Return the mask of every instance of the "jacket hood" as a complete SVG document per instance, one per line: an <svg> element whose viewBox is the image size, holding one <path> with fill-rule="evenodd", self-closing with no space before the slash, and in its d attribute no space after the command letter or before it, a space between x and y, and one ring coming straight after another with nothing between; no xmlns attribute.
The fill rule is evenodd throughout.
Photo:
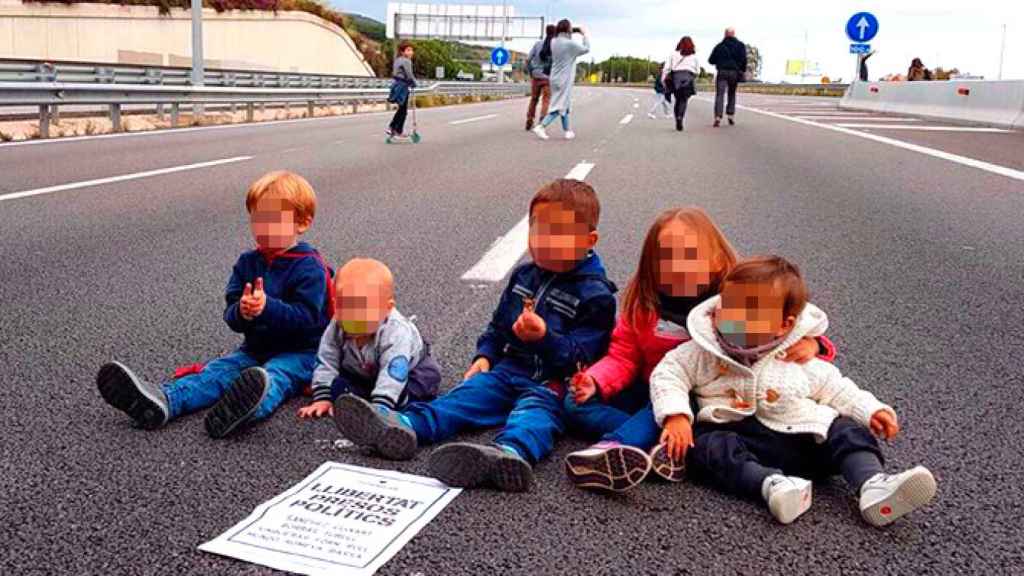
<svg viewBox="0 0 1024 576"><path fill-rule="evenodd" d="M721 299L719 294L702 303L692 310L687 319L687 328L692 339L702 348L729 363L744 370L750 369L737 362L725 353L718 342L713 321L713 314L719 306ZM829 323L826 315L820 308L808 302L799 316L794 327L778 346L765 355L764 358L775 356L784 351L813 331L819 334L824 333L827 329Z"/></svg>

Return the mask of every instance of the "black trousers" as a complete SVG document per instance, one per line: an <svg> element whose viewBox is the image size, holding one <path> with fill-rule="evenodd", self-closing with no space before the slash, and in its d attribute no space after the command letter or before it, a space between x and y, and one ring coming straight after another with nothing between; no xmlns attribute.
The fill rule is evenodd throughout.
<svg viewBox="0 0 1024 576"><path fill-rule="evenodd" d="M400 104L396 112L390 125L392 132L399 135L404 133L404 128L408 112L409 100L412 96L408 97L404 103Z"/></svg>
<svg viewBox="0 0 1024 576"><path fill-rule="evenodd" d="M753 416L741 421L727 424L698 423L694 428L695 444L687 453L687 471L694 479L717 487L725 492L760 500L762 484L767 477L774 474L794 475L807 479L818 479L841 473L854 491L858 491L865 480L882 471L883 458L877 441L869 429L849 418L840 417L833 421L825 442L818 444L812 434L786 434L769 429Z"/></svg>
<svg viewBox="0 0 1024 576"><path fill-rule="evenodd" d="M721 118L723 114L723 107L727 95L728 101L725 111L727 115L734 116L736 109L736 95L739 77L739 72L734 70L719 70L716 77L715 118Z"/></svg>
<svg viewBox="0 0 1024 576"><path fill-rule="evenodd" d="M692 89L688 87L676 91L673 93L675 118L682 121L685 117L688 101L692 94Z"/></svg>

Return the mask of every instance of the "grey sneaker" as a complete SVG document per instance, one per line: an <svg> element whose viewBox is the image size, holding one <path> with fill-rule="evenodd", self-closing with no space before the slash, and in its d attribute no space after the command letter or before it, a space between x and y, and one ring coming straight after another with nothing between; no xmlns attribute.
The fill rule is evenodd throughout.
<svg viewBox="0 0 1024 576"><path fill-rule="evenodd" d="M805 479L794 476L785 476L778 473L765 479L762 492L772 514L780 523L787 524L791 523L810 508L812 501L812 483Z"/></svg>
<svg viewBox="0 0 1024 576"><path fill-rule="evenodd" d="M651 468L651 463L647 454L642 450L616 442L601 442L586 449L568 454L565 459L566 472L573 484L577 487L617 492L624 492L641 483L647 476Z"/></svg>
<svg viewBox="0 0 1024 576"><path fill-rule="evenodd" d="M148 430L156 429L166 424L169 418L169 407L167 398L161 386L141 380L126 366L118 362L112 362L102 366L96 376L97 387L102 397L107 403L130 416L139 427Z"/></svg>
<svg viewBox="0 0 1024 576"><path fill-rule="evenodd" d="M436 449L429 455L428 468L430 475L453 487L470 488L488 485L507 492L530 492L535 482L532 466L522 458L500 447L467 443L450 443Z"/></svg>
<svg viewBox="0 0 1024 576"><path fill-rule="evenodd" d="M205 429L210 437L216 439L224 438L236 431L244 424L248 422L266 396L270 381L270 376L263 367L252 367L242 371L231 387L209 411L206 416L204 422Z"/></svg>
<svg viewBox="0 0 1024 576"><path fill-rule="evenodd" d="M359 397L351 394L338 396L334 406L334 419L336 426L344 437L358 446L369 447L384 457L393 460L408 460L414 457L418 443L415 431L404 422L400 414L383 406L375 406Z"/></svg>
<svg viewBox="0 0 1024 576"><path fill-rule="evenodd" d="M651 450L650 457L653 472L664 480L672 482L680 482L684 480L686 472L685 465L685 461L677 461L669 457L666 445L659 444Z"/></svg>
<svg viewBox="0 0 1024 576"><path fill-rule="evenodd" d="M866 481L860 490L860 507L862 515L866 521L875 526L881 527L890 524L897 519L929 503L936 494L937 488L935 479L927 468L918 466L899 474L891 475L879 474Z"/></svg>

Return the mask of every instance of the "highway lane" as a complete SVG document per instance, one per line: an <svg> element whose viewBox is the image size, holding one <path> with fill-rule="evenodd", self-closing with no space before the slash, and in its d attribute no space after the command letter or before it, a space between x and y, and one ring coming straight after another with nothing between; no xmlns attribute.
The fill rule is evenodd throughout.
<svg viewBox="0 0 1024 576"><path fill-rule="evenodd" d="M100 402L92 381L96 367L109 357L120 357L154 380L172 367L228 350L236 341L220 320L223 285L234 257L250 244L243 209L244 187L265 170L284 167L308 176L321 197L311 239L334 263L359 254L380 257L396 269L400 305L434 342L450 387L464 368L502 286L459 280L523 216L534 189L586 162L603 206L600 249L614 281L625 287L646 228L660 209L685 203L705 206L743 254L779 252L801 265L818 302L830 315L844 373L896 406L906 431L885 449L893 466L928 464L940 480L937 504L884 532L862 525L840 481L815 488L815 508L795 525L780 529L760 507L697 486L650 483L624 497L610 498L573 490L564 479L559 457L583 443L565 440L554 457L538 466L538 489L524 497L481 491L464 493L380 572L387 574L701 572L712 573L787 572L806 573L1006 572L1021 564L1022 539L1012 528L1021 511L1022 457L1012 443L1024 430L1007 409L1020 386L1024 285L1024 183L1006 176L835 131L741 110L738 127L712 129L708 103L694 100L686 134L645 116L648 92L581 90L575 113L578 140L539 142L522 130L522 100L422 111L423 145L386 147L381 141L382 116L0 148L4 193L240 156L252 157L235 163L0 202L0 224L6 257L0 260L0 363L4 368L0 493L7 495L2 533L14 553L0 562L6 572L269 573L194 550L325 460L425 473L425 458L398 465L331 445L336 436L330 422L298 423L292 401L274 418L235 440L214 443L203 435L200 415L183 419L157 434L136 431Z"/></svg>

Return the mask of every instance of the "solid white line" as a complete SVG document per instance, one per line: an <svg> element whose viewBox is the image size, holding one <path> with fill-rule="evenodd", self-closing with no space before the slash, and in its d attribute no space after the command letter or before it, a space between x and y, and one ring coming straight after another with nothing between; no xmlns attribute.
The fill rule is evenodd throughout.
<svg viewBox="0 0 1024 576"><path fill-rule="evenodd" d="M634 116L633 114L628 114L620 120L619 124L624 125L628 124L633 120Z"/></svg>
<svg viewBox="0 0 1024 576"><path fill-rule="evenodd" d="M993 128L970 127L956 126L932 126L910 125L869 124L848 123L841 123L836 125L845 128L871 128L891 130L941 131L950 132L966 132L989 133L1006 133L1011 132L1008 130Z"/></svg>
<svg viewBox="0 0 1024 576"><path fill-rule="evenodd" d="M1013 179L1024 181L1024 171L1017 170L967 157L878 135L827 124L823 124L811 121L766 111L738 104L738 108L759 114L787 121L816 127L866 139L949 161L1007 177ZM706 102L714 102L708 98L700 98Z"/></svg>
<svg viewBox="0 0 1024 576"><path fill-rule="evenodd" d="M520 220L508 233L497 239L479 261L460 278L464 281L500 282L520 260L527 250L529 229L529 214ZM584 180L595 165L591 163L581 162L570 171L566 179Z"/></svg>
<svg viewBox="0 0 1024 576"><path fill-rule="evenodd" d="M469 118L455 121L449 122L450 125L458 125L470 123L489 119L494 118L498 116L497 114L491 114L489 115Z"/></svg>
<svg viewBox="0 0 1024 576"><path fill-rule="evenodd" d="M847 116L817 116L799 115L796 117L807 120L835 120L879 122L921 122L921 119L911 118L876 117L871 117L867 116L863 117Z"/></svg>
<svg viewBox="0 0 1024 576"><path fill-rule="evenodd" d="M36 189L0 195L0 201L10 200L53 193L58 192L125 181L185 171L243 161L250 160L250 156L235 157L206 162L173 167L111 177L71 183Z"/></svg>

